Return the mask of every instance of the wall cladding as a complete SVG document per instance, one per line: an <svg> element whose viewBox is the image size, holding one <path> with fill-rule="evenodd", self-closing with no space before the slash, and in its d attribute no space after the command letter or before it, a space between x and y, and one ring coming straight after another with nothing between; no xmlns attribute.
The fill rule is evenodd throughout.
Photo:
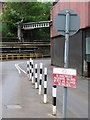
<svg viewBox="0 0 90 120"><path fill-rule="evenodd" d="M80 29L87 28L85 27L90 27L90 1L88 2L64 2L60 1L56 3L52 8L50 13L51 15L52 24L50 33L51 37L55 37L59 35L58 34L54 26L54 20L59 11L66 9L71 9L75 11L76 11L76 12L80 17Z"/></svg>
<svg viewBox="0 0 90 120"><path fill-rule="evenodd" d="M83 65L83 59L82 61L83 57L83 52L82 48L83 50L82 46L83 48L82 41L83 41L82 37L84 36L82 36L83 34L81 29L79 32L78 30L78 33L70 37L69 46L69 68L76 68L78 73L78 74L82 75ZM52 38L51 41L51 64L57 66L63 67L64 65L64 46L65 38L63 36L59 36L55 38Z"/></svg>

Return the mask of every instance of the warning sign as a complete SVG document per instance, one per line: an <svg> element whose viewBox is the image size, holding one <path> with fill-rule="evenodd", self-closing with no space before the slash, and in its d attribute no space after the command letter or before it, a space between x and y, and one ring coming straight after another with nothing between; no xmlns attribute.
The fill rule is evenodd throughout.
<svg viewBox="0 0 90 120"><path fill-rule="evenodd" d="M76 70L74 69L58 68L53 68L53 84L56 85L64 86L65 87L76 88Z"/></svg>

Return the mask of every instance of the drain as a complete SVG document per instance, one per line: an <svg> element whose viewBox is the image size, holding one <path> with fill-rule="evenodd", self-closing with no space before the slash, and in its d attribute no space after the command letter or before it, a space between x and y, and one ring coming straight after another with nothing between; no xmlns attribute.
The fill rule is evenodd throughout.
<svg viewBox="0 0 90 120"><path fill-rule="evenodd" d="M9 109L20 109L23 108L19 105L7 105L6 108Z"/></svg>

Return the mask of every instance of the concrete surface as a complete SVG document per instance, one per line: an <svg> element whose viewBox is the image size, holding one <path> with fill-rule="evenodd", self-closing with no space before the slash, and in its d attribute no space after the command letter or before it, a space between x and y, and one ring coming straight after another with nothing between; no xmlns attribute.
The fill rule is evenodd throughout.
<svg viewBox="0 0 90 120"><path fill-rule="evenodd" d="M17 63L21 63L19 65L25 72L26 70L26 61L28 60L12 61L8 61L2 62L3 69L2 70L2 76L3 84L2 82L3 90L3 117L6 118L10 117L13 118L61 118L63 113L62 114L63 98L63 87L58 86L57 93L57 115L56 117L52 116L52 97L51 93L52 85L52 72L53 66L50 65L50 59L35 59L33 64L37 63L39 68L40 61L41 62L45 65L43 66L48 68L48 104L43 104L43 93L40 97L40 95L38 95L38 90L36 89L34 89L34 85L31 84L31 82L23 72L20 73L22 74L19 74L14 65ZM77 76L77 88L75 89L68 88L68 104L67 117L70 118L88 118L88 79ZM10 105L17 105L17 107L14 106L14 108L10 108L12 106L9 106ZM7 108L7 106L8 104L9 108ZM39 73L39 70L38 71ZM38 80L39 82L39 79Z"/></svg>
<svg viewBox="0 0 90 120"><path fill-rule="evenodd" d="M58 113L57 116L53 116L52 113L52 106L50 101L48 99L48 103L46 104L43 103L43 93L42 91L42 95L38 95L38 89L35 89L31 82L24 73L19 74L14 65L19 61L6 61L2 63L3 68L2 69L2 80L3 94L2 99L3 97L3 109L2 114L3 118L55 118L60 117L60 113L56 112Z"/></svg>

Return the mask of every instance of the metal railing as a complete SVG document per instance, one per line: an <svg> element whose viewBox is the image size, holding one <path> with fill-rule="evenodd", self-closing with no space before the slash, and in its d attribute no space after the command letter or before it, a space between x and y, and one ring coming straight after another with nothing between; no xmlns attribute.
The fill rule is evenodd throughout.
<svg viewBox="0 0 90 120"><path fill-rule="evenodd" d="M5 43L1 43L0 46L0 60L7 59L5 60L10 59L17 59L21 58L19 59L23 58L21 59L33 57L35 58L40 57L50 56L50 42L35 42L23 43L19 43L15 42L13 43L7 42L3 42ZM20 57L17 57L18 56Z"/></svg>
<svg viewBox="0 0 90 120"><path fill-rule="evenodd" d="M27 30L28 29L41 28L50 27L51 23L51 21L41 21L39 22L32 22L26 23L22 23L22 29Z"/></svg>

